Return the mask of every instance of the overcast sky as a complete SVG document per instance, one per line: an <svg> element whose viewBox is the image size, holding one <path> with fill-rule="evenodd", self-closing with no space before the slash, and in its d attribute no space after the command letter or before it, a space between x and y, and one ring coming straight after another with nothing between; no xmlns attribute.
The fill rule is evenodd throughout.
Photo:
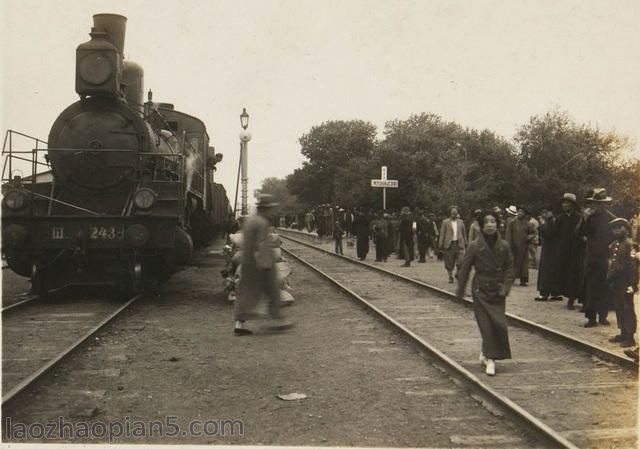
<svg viewBox="0 0 640 449"><path fill-rule="evenodd" d="M218 151L225 155L217 176L233 197L238 158L239 114L245 106L250 114L250 193L265 176L285 176L302 163L297 139L313 126L332 119L365 119L382 129L386 120L408 117L412 113L431 112L473 128L489 128L509 138L531 116L556 108L568 111L575 120L618 131L638 141L640 137L640 1L482 1L316 1L269 1L155 0L151 1L47 0L0 0L2 105L1 128L21 130L45 139L56 116L78 97L74 91L75 47L88 39L94 13L111 12L128 16L125 55L145 68L145 89L153 89L154 100L173 102L177 108L203 119Z"/></svg>

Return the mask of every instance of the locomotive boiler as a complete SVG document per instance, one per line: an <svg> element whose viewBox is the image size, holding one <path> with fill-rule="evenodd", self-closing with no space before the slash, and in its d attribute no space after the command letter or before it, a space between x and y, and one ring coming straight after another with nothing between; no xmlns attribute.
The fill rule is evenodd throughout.
<svg viewBox="0 0 640 449"><path fill-rule="evenodd" d="M62 111L51 127L45 157L51 173L49 177L35 176L28 178L4 176L2 209L3 253L9 267L19 275L31 277L33 291L41 295L67 285L108 285L136 292L166 280L176 266L186 264L195 247L205 245L228 217L230 209L224 188L212 181L216 165L223 158L211 147L205 125L197 118L176 110L172 104L154 102L150 91L147 102L143 100L144 72L139 64L123 59L127 18L114 14L96 14L89 41L78 45L76 53L75 89L80 99ZM7 158L17 157L9 151Z"/></svg>

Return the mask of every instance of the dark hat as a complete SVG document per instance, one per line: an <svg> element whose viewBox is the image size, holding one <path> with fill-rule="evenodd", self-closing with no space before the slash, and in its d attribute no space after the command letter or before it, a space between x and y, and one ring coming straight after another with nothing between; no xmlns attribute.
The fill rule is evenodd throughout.
<svg viewBox="0 0 640 449"><path fill-rule="evenodd" d="M457 205L451 205L450 207L449 205L448 212L450 213L452 209L456 209L457 210L459 209Z"/></svg>
<svg viewBox="0 0 640 449"><path fill-rule="evenodd" d="M258 201L257 205L256 205L258 209L263 209L275 207L279 205L280 204L274 201L274 196L270 194L260 194L258 197Z"/></svg>
<svg viewBox="0 0 640 449"><path fill-rule="evenodd" d="M561 197L561 201L567 201L577 204L577 198L575 194L571 193L564 193L562 199Z"/></svg>
<svg viewBox="0 0 640 449"><path fill-rule="evenodd" d="M627 219L621 218L617 218L609 222L609 227L611 228L615 228L619 226L625 226L629 231L631 228L630 224Z"/></svg>
<svg viewBox="0 0 640 449"><path fill-rule="evenodd" d="M606 189L602 188L594 188L590 197L588 197L586 201L591 202L611 202L612 198L608 196L607 197L607 193Z"/></svg>

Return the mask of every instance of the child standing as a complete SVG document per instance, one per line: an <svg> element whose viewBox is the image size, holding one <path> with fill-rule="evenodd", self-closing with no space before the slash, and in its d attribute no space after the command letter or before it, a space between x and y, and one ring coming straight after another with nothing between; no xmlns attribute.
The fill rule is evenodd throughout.
<svg viewBox="0 0 640 449"><path fill-rule="evenodd" d="M614 241L610 244L607 265L607 284L611 301L615 308L618 326L620 330L620 334L610 339L611 342L620 343L621 347L630 347L635 346L634 335L636 331L637 321L634 306L634 294L638 289L638 285L636 260L632 255L632 243L629 238L630 228L629 222L623 218L617 218L608 223L614 235Z"/></svg>

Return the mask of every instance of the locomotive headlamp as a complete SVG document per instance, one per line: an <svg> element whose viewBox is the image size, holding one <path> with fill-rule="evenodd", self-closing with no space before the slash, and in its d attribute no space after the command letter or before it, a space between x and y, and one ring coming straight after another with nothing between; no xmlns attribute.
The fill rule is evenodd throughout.
<svg viewBox="0 0 640 449"><path fill-rule="evenodd" d="M79 63L79 73L82 79L87 83L93 85L100 85L106 82L111 77L112 69L110 61L105 57L97 53L90 53L82 58Z"/></svg>
<svg viewBox="0 0 640 449"><path fill-rule="evenodd" d="M8 209L16 211L22 209L26 206L27 202L27 198L26 194L19 190L9 190L5 195L3 199L3 203Z"/></svg>
<svg viewBox="0 0 640 449"><path fill-rule="evenodd" d="M27 232L23 226L16 224L10 224L4 229L3 234L3 243L4 247L19 248L23 247L27 239Z"/></svg>
<svg viewBox="0 0 640 449"><path fill-rule="evenodd" d="M134 203L138 209L146 210L152 207L156 200L156 193L152 190L148 188L140 188L135 192L134 197Z"/></svg>

